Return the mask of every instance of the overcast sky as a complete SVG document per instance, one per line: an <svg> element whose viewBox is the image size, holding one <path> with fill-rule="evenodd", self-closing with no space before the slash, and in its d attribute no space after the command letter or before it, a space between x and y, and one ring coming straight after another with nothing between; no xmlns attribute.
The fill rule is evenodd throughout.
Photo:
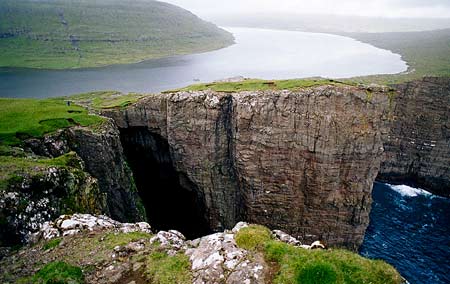
<svg viewBox="0 0 450 284"><path fill-rule="evenodd" d="M187 9L203 17L208 17L208 14L235 13L245 13L249 12L256 13L284 12L295 13L320 14L354 15L363 16L372 16L379 17L383 16L392 17L445 17L450 18L450 0L160 0L167 2L172 3Z"/></svg>

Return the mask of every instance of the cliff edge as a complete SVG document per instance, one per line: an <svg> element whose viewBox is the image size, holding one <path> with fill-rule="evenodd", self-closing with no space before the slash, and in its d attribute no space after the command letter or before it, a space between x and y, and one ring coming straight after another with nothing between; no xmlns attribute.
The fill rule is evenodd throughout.
<svg viewBox="0 0 450 284"><path fill-rule="evenodd" d="M278 90L227 92L203 91L183 91L149 96L122 111L105 112L118 124L125 153L135 174L136 183L147 209L162 204L175 204L178 194L184 191L192 193L191 200L199 210L197 222L203 222L207 230L218 231L231 227L238 221L243 220L284 230L304 241L323 240L331 245L356 248L361 244L369 219L372 186L382 161L383 145L383 133L386 133L385 122L389 115L389 91L382 88L372 90L340 84L326 84L319 86L289 90ZM173 171L170 182L159 174L151 170L141 172L141 168L155 169L158 164ZM158 214L166 214L167 209L160 207ZM159 191L166 191L166 195L160 195ZM186 218L185 223L194 223Z"/></svg>

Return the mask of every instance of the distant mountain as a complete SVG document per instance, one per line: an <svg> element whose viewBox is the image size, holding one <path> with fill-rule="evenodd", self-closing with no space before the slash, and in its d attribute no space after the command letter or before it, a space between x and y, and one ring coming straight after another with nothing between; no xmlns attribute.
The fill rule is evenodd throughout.
<svg viewBox="0 0 450 284"><path fill-rule="evenodd" d="M137 62L148 59L209 51L231 45L234 40L231 34L210 23L204 21L188 11L173 5L151 0L0 0L0 67L25 67L58 69L88 67Z"/></svg>

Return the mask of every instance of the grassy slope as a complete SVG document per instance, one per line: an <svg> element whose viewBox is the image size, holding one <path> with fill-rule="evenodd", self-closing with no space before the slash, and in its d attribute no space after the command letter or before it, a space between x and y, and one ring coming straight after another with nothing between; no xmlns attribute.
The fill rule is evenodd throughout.
<svg viewBox="0 0 450 284"><path fill-rule="evenodd" d="M104 91L76 95L64 98L36 99L18 99L0 98L0 146L5 145L15 145L20 143L24 139L35 137L36 138L42 137L45 134L53 132L59 129L75 126L83 126L96 127L102 123L104 119L97 115L89 114L87 108L95 110L125 107L137 101L146 95L133 93L125 94L113 91ZM70 107L66 104L70 101Z"/></svg>
<svg viewBox="0 0 450 284"><path fill-rule="evenodd" d="M132 93L125 94L115 91L99 91L97 92L93 92L74 95L69 97L68 100L75 102L77 104L93 109L101 109L122 108L132 104L136 102L145 96L144 94Z"/></svg>
<svg viewBox="0 0 450 284"><path fill-rule="evenodd" d="M213 50L229 45L233 42L232 35L204 21L187 11L169 4L150 0L99 0L94 2L90 0L1 0L0 5L0 66L17 67L49 68L56 69L100 66L112 64L137 62L148 59Z"/></svg>
<svg viewBox="0 0 450 284"><path fill-rule="evenodd" d="M238 246L258 253L262 253L267 261L272 265L278 268L271 283L278 284L354 284L366 283L379 284L398 284L402 283L402 278L398 272L391 266L383 261L377 260L370 260L348 251L339 249L321 250L307 250L289 245L273 239L272 235L268 229L262 226L253 225L239 231L235 238Z"/></svg>
<svg viewBox="0 0 450 284"><path fill-rule="evenodd" d="M10 99L0 98L0 144L14 145L19 143L23 139L34 137L40 137L45 134L52 132L58 129L65 128L76 125L86 126L99 125L104 119L94 115L89 115L85 108L73 104L67 106L66 101L61 98L40 100L34 99Z"/></svg>
<svg viewBox="0 0 450 284"><path fill-rule="evenodd" d="M377 47L390 50L396 53L401 54L403 59L409 64L410 67L407 74L387 75L380 75L368 76L357 78L352 78L353 81L373 82L382 83L397 83L420 78L424 76L450 76L450 29L443 30L420 32L379 33L351 33L346 35L361 41L368 43Z"/></svg>

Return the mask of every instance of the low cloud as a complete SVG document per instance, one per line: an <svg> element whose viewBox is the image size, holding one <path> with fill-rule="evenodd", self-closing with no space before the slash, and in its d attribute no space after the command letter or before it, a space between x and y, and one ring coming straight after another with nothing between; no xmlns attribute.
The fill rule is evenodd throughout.
<svg viewBox="0 0 450 284"><path fill-rule="evenodd" d="M304 14L324 14L349 15L379 17L421 17L444 18L450 18L450 0L374 0L370 1L354 0L292 0L229 0L225 1L219 0L164 0L166 1L185 8L203 16L210 14L260 13L277 13L284 12Z"/></svg>

